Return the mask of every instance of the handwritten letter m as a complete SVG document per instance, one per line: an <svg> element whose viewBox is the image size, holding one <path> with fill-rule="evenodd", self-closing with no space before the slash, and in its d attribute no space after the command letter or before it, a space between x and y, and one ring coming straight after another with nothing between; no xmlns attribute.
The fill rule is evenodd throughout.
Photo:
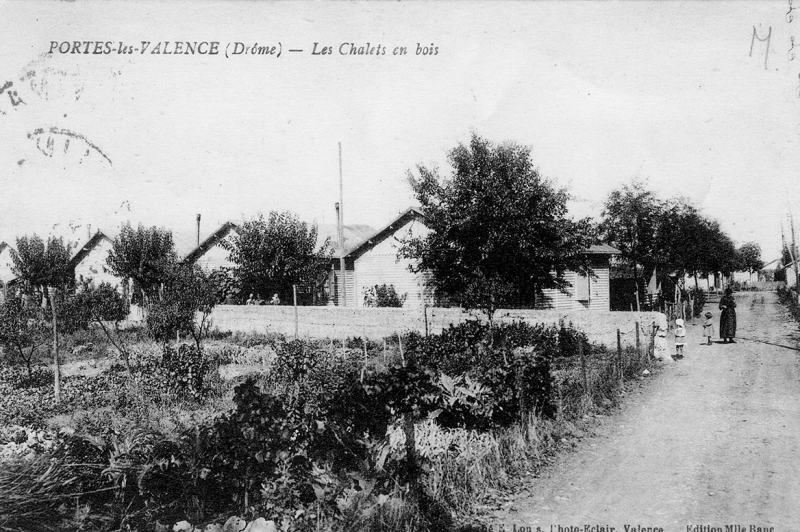
<svg viewBox="0 0 800 532"><path fill-rule="evenodd" d="M764 38L759 37L755 26L753 26L753 32L751 40L751 46L749 56L751 58L755 41L766 42L765 60L764 65L767 71L767 64L770 44L771 32L771 25L769 28L768 35Z"/></svg>

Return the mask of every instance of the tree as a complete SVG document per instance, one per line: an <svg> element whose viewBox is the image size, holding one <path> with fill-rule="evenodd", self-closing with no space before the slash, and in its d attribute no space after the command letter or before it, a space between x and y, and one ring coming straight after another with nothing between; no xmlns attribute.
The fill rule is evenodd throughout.
<svg viewBox="0 0 800 532"><path fill-rule="evenodd" d="M196 264L185 264L174 268L165 286L162 297L153 303L147 317L147 326L154 338L159 342L166 343L178 332L189 334L195 342L199 353L201 349L201 341L207 334L211 324L209 316L217 301L217 287L210 275Z"/></svg>
<svg viewBox="0 0 800 532"><path fill-rule="evenodd" d="M128 376L131 372L128 350L120 332L120 323L126 319L130 310L126 298L113 287L106 283L102 283L98 288L88 284L72 297L70 305L81 312L88 313L87 319L98 324L101 328L111 344L117 349L123 359ZM109 328L108 323L113 329L113 334Z"/></svg>
<svg viewBox="0 0 800 532"><path fill-rule="evenodd" d="M708 263L709 238L713 236L710 230L710 221L702 215L696 207L683 198L672 198L663 203L657 219L656 230L654 264L662 273L675 272L680 279L686 274L694 276L696 287L698 276L706 277L710 271Z"/></svg>
<svg viewBox="0 0 800 532"><path fill-rule="evenodd" d="M113 248L108 257L107 263L113 274L126 280L132 280L134 284L134 292L140 294L142 302L147 309L151 301L157 295L161 286L168 278L177 260L177 255L175 251L171 231L155 227L145 228L141 223L135 231L128 222L122 228L119 235L113 240Z"/></svg>
<svg viewBox="0 0 800 532"><path fill-rule="evenodd" d="M217 287L210 275L196 264L182 264L174 269L164 287L163 297L154 302L147 317L147 326L156 341L165 343L172 339L178 332L189 334L194 340L199 353L201 349L201 342L211 326L209 318L214 307L217 303Z"/></svg>
<svg viewBox="0 0 800 532"><path fill-rule="evenodd" d="M51 286L62 288L73 284L73 275L69 267L70 257L70 246L66 245L62 238L49 237L46 243L41 237L35 234L29 237L25 236L16 239L17 248L11 251L13 273L24 282L26 292L34 287Z"/></svg>
<svg viewBox="0 0 800 532"><path fill-rule="evenodd" d="M494 311L504 305L533 306L538 291L547 288L565 289L568 285L563 275L568 270L588 271L585 254L590 227L588 220L574 221L566 217L568 194L541 176L531 161L530 148L513 143L494 144L474 133L468 145L460 144L449 152L448 159L453 173L447 178L440 177L437 169L418 166L418 178L408 171L409 180L431 232L426 236L408 240L400 251L404 256L419 260L413 271L430 271L435 289L459 302L465 307L483 310L491 320Z"/></svg>
<svg viewBox="0 0 800 532"><path fill-rule="evenodd" d="M40 347L46 344L49 338L49 329L46 322L42 318L40 308L28 308L19 297L10 297L0 308L0 344L5 352L17 358L25 364L30 380L32 376L32 362Z"/></svg>
<svg viewBox="0 0 800 532"><path fill-rule="evenodd" d="M638 290L640 265L643 268L656 265L666 259L657 257L657 233L664 209L664 205L652 191L646 189L642 182L635 180L629 184L611 192L605 202L600 229L605 241L620 250L622 260L628 263Z"/></svg>
<svg viewBox="0 0 800 532"><path fill-rule="evenodd" d="M738 252L742 269L751 273L751 274L759 271L764 268L764 263L761 258L761 248L756 242L748 242L743 244L738 248Z"/></svg>
<svg viewBox="0 0 800 532"><path fill-rule="evenodd" d="M718 222L714 221L709 221L707 229L708 233L703 245L707 247L707 254L708 258L707 267L710 272L720 272L724 275L728 275L739 269L739 260L736 248L732 240L720 227Z"/></svg>
<svg viewBox="0 0 800 532"><path fill-rule="evenodd" d="M329 240L325 241L321 247L317 249L317 238L318 232L316 224L310 226L289 212L279 213L272 210L266 219L261 213L256 219L245 222L231 238L222 242L223 247L230 252L230 259L235 265L233 272L240 284L243 294L254 294L268 299L272 294L278 294L281 301L291 301L293 293L292 285L309 285L315 282L318 275L327 269L331 253Z"/></svg>

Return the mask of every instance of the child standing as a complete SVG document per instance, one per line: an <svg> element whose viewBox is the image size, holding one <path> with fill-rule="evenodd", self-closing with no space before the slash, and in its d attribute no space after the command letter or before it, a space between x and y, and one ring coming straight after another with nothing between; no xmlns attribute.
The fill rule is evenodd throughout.
<svg viewBox="0 0 800 532"><path fill-rule="evenodd" d="M713 315L711 312L706 312L705 315L706 320L703 327L703 334L705 338L706 336L707 341L707 345L712 345L712 340L710 339L714 336Z"/></svg>
<svg viewBox="0 0 800 532"><path fill-rule="evenodd" d="M686 330L684 326L684 321L681 319L676 319L675 323L676 327L675 332L676 359L683 359L683 349L685 342Z"/></svg>

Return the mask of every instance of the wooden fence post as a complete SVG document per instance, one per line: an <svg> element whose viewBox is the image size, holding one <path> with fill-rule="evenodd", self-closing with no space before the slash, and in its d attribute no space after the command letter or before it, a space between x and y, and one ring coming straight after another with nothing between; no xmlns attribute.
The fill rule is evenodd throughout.
<svg viewBox="0 0 800 532"><path fill-rule="evenodd" d="M399 349L403 366L405 367L406 364L402 345L401 337L399 333L399 332L395 334L397 334Z"/></svg>
<svg viewBox="0 0 800 532"><path fill-rule="evenodd" d="M295 339L296 341L299 337L298 331L299 329L298 309L297 304L297 286L295 283L293 286L293 295L294 311L295 333Z"/></svg>
<svg viewBox="0 0 800 532"><path fill-rule="evenodd" d="M635 332L636 352L637 356L640 360L642 357L640 341L640 325L639 321L635 321Z"/></svg>
<svg viewBox="0 0 800 532"><path fill-rule="evenodd" d="M53 334L53 349L54 371L54 388L55 402L60 404L61 398L61 384L60 365L58 349L57 322L57 315L55 297L57 292L56 288L50 287L49 291L53 322L52 326Z"/></svg>
<svg viewBox="0 0 800 532"><path fill-rule="evenodd" d="M364 369L365 371L367 366L368 360L367 337L366 330L366 324L364 324L363 329L363 337L362 342L364 353Z"/></svg>
<svg viewBox="0 0 800 532"><path fill-rule="evenodd" d="M526 442L529 441L528 424L528 419L529 409L527 391L524 378L524 360L525 354L523 349L518 348L514 350L514 359L516 378L516 382L519 404L519 416L521 427L523 431L523 436Z"/></svg>
<svg viewBox="0 0 800 532"><path fill-rule="evenodd" d="M587 372L586 362L586 358L584 350L584 345L581 340L579 343L579 353L581 362L583 382L584 395L589 395L588 379Z"/></svg>
<svg viewBox="0 0 800 532"><path fill-rule="evenodd" d="M655 356L655 338L657 334L657 327L653 324L650 335L650 343L648 352L647 365L649 368L652 358L656 357Z"/></svg>
<svg viewBox="0 0 800 532"><path fill-rule="evenodd" d="M617 329L617 338L618 372L618 376L620 384L621 385L623 381L622 353L621 338L621 333L619 329Z"/></svg>

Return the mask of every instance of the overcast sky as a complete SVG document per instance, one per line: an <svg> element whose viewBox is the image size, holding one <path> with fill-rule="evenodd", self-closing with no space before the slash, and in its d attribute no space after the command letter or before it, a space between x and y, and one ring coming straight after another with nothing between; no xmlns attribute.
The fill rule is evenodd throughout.
<svg viewBox="0 0 800 532"><path fill-rule="evenodd" d="M301 3L211 2L176 3L0 2L0 141L0 241L35 232L85 236L87 226L113 229L126 220L191 232L198 212L205 231L229 219L241 219L274 209L292 211L309 221L333 224L338 193L338 141L343 148L345 222L381 226L414 202L405 173L420 163L446 169L446 152L474 131L494 141L512 141L529 146L540 172L575 194L574 214L598 214L608 192L638 176L663 196L685 195L724 226L738 244L752 240L762 245L765 261L778 256L781 224L791 208L800 220L800 17L787 16L789 2L575 2ZM162 41L219 42L219 55L155 55L150 52ZM114 53L93 55L94 45L80 45L79 53L48 53L52 41L111 41ZM281 47L281 56L230 55L237 42ZM351 56L345 43L384 47L385 55ZM119 43L141 49L141 41L151 42L146 53L118 54ZM417 45L437 49L437 55L416 55ZM770 43L756 41L750 56L754 28ZM312 56L315 42L333 53ZM407 56L392 55L398 46L407 46Z"/></svg>

